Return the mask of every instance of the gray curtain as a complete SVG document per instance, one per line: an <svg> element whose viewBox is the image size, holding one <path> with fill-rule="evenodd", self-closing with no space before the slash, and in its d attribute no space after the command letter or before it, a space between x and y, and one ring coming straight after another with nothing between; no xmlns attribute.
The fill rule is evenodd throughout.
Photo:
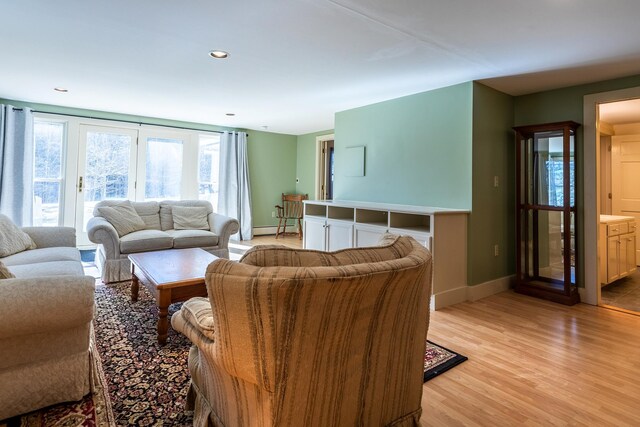
<svg viewBox="0 0 640 427"><path fill-rule="evenodd" d="M33 114L31 109L25 108L14 108L13 106L0 104L0 213L5 214L20 226L27 226L32 224L33 200L33 161L34 151L33 128Z"/></svg>
<svg viewBox="0 0 640 427"><path fill-rule="evenodd" d="M218 211L222 214L238 219L240 226L239 232L232 238L242 240L249 240L253 238L252 223L251 198L249 176L249 169L247 147L247 134L242 132L223 132L220 143L220 165Z"/></svg>

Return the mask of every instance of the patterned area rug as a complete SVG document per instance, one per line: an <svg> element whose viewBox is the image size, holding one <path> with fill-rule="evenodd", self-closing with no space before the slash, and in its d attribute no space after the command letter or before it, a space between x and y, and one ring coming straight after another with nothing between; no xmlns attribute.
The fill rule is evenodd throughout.
<svg viewBox="0 0 640 427"><path fill-rule="evenodd" d="M97 309L95 323L97 343L106 377L116 425L158 426L183 426L192 425L192 414L185 412L185 404L189 381L187 362L188 352L191 344L189 340L169 327L167 344L161 347L157 342L156 328L157 310L155 302L144 286L140 286L139 301L133 304L130 297L130 281L118 284L100 285L96 286L96 301ZM179 309L180 304L175 304L170 307L170 315Z"/></svg>
<svg viewBox="0 0 640 427"><path fill-rule="evenodd" d="M0 427L99 427L109 427L115 425L109 397L107 393L105 376L101 366L101 362L97 351L94 338L91 343L94 356L93 366L95 382L94 386L95 392L87 396L79 402L72 402L55 405L20 416L15 417L4 421L0 421Z"/></svg>
<svg viewBox="0 0 640 427"><path fill-rule="evenodd" d="M424 382L425 382L435 377L461 363L467 360L468 358L448 349L427 340L427 346L425 351L424 368Z"/></svg>

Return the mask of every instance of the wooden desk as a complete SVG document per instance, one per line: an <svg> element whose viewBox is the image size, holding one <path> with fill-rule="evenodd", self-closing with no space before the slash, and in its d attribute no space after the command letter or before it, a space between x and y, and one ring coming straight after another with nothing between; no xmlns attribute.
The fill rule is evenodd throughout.
<svg viewBox="0 0 640 427"><path fill-rule="evenodd" d="M132 254L128 256L132 266L132 282L131 289L132 301L138 301L139 282L142 282L156 300L159 315L157 324L158 342L162 345L166 344L168 327L168 309L170 304L187 300L193 297L207 297L207 292L204 277L207 266L214 261L217 257L200 248L191 248L189 249L173 249Z"/></svg>

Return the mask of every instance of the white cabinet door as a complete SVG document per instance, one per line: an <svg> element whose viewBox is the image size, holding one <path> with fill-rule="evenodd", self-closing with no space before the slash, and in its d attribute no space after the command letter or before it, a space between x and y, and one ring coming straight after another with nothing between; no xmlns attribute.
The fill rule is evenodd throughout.
<svg viewBox="0 0 640 427"><path fill-rule="evenodd" d="M612 281L616 280L620 277L619 272L619 263L620 265L619 256L619 240L617 235L613 237L609 237L607 241L607 283L611 283Z"/></svg>
<svg viewBox="0 0 640 427"><path fill-rule="evenodd" d="M353 247L353 223L349 222L333 220L327 220L327 251L333 251Z"/></svg>
<svg viewBox="0 0 640 427"><path fill-rule="evenodd" d="M303 234L304 238L304 248L325 251L326 249L326 223L325 219L319 218L306 217L304 220L304 230Z"/></svg>
<svg viewBox="0 0 640 427"><path fill-rule="evenodd" d="M377 246L380 238L385 234L388 228L379 226L369 225L356 224L354 227L354 247L366 247Z"/></svg>
<svg viewBox="0 0 640 427"><path fill-rule="evenodd" d="M432 241L430 233L412 232L400 229L395 229L393 228L388 231L391 233L400 235L413 237L416 241L430 250L432 249L431 241Z"/></svg>
<svg viewBox="0 0 640 427"><path fill-rule="evenodd" d="M627 234L619 238L625 239L627 243L626 248L626 253L621 255L627 265L622 266L628 274L632 274L637 270L636 261L636 234Z"/></svg>

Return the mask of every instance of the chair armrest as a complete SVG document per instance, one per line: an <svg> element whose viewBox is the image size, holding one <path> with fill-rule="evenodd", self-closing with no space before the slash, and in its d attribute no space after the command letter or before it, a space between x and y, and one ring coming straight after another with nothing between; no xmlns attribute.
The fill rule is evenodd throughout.
<svg viewBox="0 0 640 427"><path fill-rule="evenodd" d="M239 228L239 223L237 219L233 218L213 212L208 215L208 221L210 225L210 230L219 237L218 248L227 248L230 236L238 232Z"/></svg>
<svg viewBox="0 0 640 427"><path fill-rule="evenodd" d="M275 205L275 207L277 210L277 216L279 217L284 216L284 207L279 205Z"/></svg>
<svg viewBox="0 0 640 427"><path fill-rule="evenodd" d="M58 226L59 227L23 227L22 230L30 236L38 248L55 247L76 247L76 239L75 228Z"/></svg>
<svg viewBox="0 0 640 427"><path fill-rule="evenodd" d="M213 346L215 339L215 329L212 311L210 303L207 298L197 297L184 302L180 310L171 317L171 323L173 328L183 334L188 338L196 345L204 350L205 349Z"/></svg>
<svg viewBox="0 0 640 427"><path fill-rule="evenodd" d="M111 223L110 223L105 219L101 217L92 217L87 224L87 229L88 237L91 242L103 245L107 259L120 259L120 245L119 247L120 239L118 233Z"/></svg>
<svg viewBox="0 0 640 427"><path fill-rule="evenodd" d="M85 324L92 321L94 314L94 302L95 278L88 276L51 276L49 277L22 279L6 279L0 280L0 339L38 333L58 331Z"/></svg>

